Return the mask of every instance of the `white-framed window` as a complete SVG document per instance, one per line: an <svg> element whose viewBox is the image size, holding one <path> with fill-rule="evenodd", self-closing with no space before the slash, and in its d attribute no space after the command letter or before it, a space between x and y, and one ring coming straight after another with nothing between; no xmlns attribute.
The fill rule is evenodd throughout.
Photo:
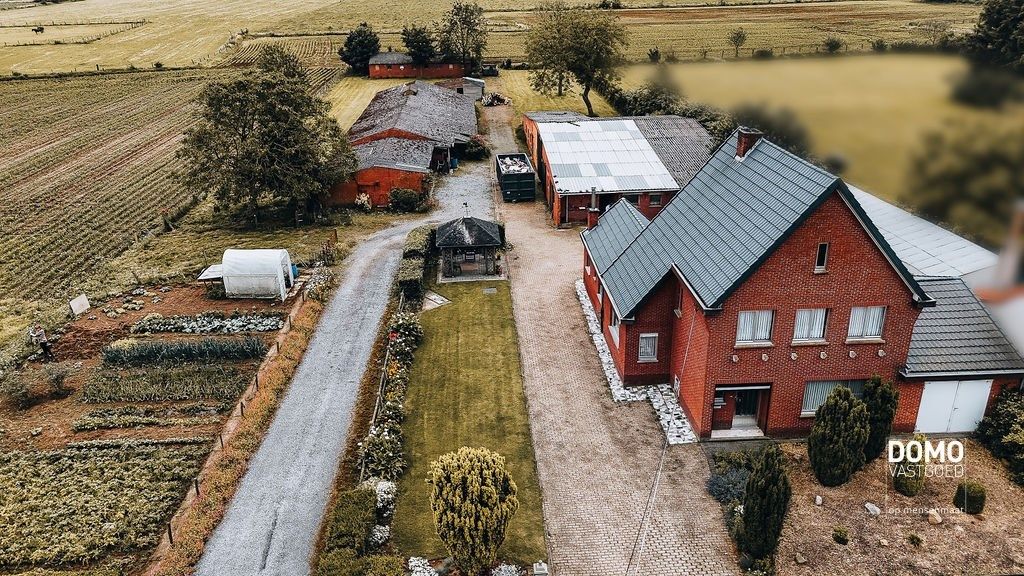
<svg viewBox="0 0 1024 576"><path fill-rule="evenodd" d="M820 243L817 249L814 272L817 273L824 273L827 269L829 247L829 243Z"/></svg>
<svg viewBox="0 0 1024 576"><path fill-rule="evenodd" d="M653 193L649 195L649 207L662 207L662 194L658 193Z"/></svg>
<svg viewBox="0 0 1024 576"><path fill-rule="evenodd" d="M639 343L638 360L642 362L648 362L657 361L658 337L658 333L644 333L639 335Z"/></svg>
<svg viewBox="0 0 1024 576"><path fill-rule="evenodd" d="M823 341L825 337L828 309L822 308L815 309L797 309L796 314L793 341L797 342L802 341Z"/></svg>
<svg viewBox="0 0 1024 576"><path fill-rule="evenodd" d="M814 415L816 411L825 401L834 389L841 385L848 387L856 398L862 398L865 380L839 380L837 381L808 381L805 385L805 389L801 411L803 416Z"/></svg>
<svg viewBox="0 0 1024 576"><path fill-rule="evenodd" d="M759 311L741 311L738 317L738 321L736 339L736 344L765 343L770 343L773 324L774 310L761 310Z"/></svg>
<svg viewBox="0 0 1024 576"><path fill-rule="evenodd" d="M884 323L886 310L886 306L872 306L870 307L855 307L851 309L850 319L848 331L848 339L856 340L859 339L878 339L882 337Z"/></svg>
<svg viewBox="0 0 1024 576"><path fill-rule="evenodd" d="M619 339L619 332L620 320L614 310L610 311L609 327L609 331L614 341L617 346Z"/></svg>

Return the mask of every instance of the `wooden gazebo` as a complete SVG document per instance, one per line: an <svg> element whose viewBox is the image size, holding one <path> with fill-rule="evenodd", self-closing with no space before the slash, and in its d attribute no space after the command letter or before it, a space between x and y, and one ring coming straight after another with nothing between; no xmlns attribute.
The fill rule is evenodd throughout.
<svg viewBox="0 0 1024 576"><path fill-rule="evenodd" d="M473 217L466 217L446 222L438 227L435 237L435 244L441 254L441 276L448 278L467 275L497 275L501 273L498 262L500 250L504 244L504 229L498 223Z"/></svg>

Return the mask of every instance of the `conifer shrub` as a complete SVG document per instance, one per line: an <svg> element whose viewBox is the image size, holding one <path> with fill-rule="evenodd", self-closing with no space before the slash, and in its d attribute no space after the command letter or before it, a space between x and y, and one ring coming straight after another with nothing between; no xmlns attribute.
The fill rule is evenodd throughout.
<svg viewBox="0 0 1024 576"><path fill-rule="evenodd" d="M922 459L917 462L911 462L908 457L910 452L905 449L903 459L899 462L890 466L890 468L893 478L893 485L895 490L904 495L910 497L916 496L925 486L924 464ZM914 440L918 442L923 446L926 441L926 437L921 434L915 434Z"/></svg>
<svg viewBox="0 0 1024 576"><path fill-rule="evenodd" d="M986 500L986 490L983 484L979 482L971 480L967 480L958 484L954 496L953 502L956 507L969 514L979 514L983 512Z"/></svg>
<svg viewBox="0 0 1024 576"><path fill-rule="evenodd" d="M777 445L771 444L764 449L756 463L747 481L743 503L742 524L738 527L736 536L740 548L751 556L758 559L771 557L776 549L791 496L791 487L785 470L781 451Z"/></svg>
<svg viewBox="0 0 1024 576"><path fill-rule="evenodd" d="M508 525L518 510L517 487L506 469L503 456L484 448L463 447L456 451L442 455L430 465L427 481L432 485L431 502L437 533L451 556L467 576L476 576L492 565L504 540Z"/></svg>
<svg viewBox="0 0 1024 576"><path fill-rule="evenodd" d="M899 400L899 393L891 381L883 381L877 374L867 381L864 388L863 400L867 408L869 429L868 437L864 449L864 457L866 463L875 459L884 452L887 440L892 430L892 426Z"/></svg>
<svg viewBox="0 0 1024 576"><path fill-rule="evenodd" d="M812 469L819 482L826 486L838 486L848 481L852 475L864 465L864 448L869 433L867 408L864 403L855 397L847 386L837 386L816 412L815 421L808 439L808 453Z"/></svg>

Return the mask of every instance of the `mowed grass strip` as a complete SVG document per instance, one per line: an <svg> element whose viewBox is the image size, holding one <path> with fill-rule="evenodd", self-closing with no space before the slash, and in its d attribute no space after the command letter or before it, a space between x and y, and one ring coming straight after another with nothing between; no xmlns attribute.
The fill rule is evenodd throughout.
<svg viewBox="0 0 1024 576"><path fill-rule="evenodd" d="M521 376L517 338L508 283L472 283L437 286L436 291L453 303L422 313L421 318L425 333L424 344L417 350L406 401L408 414L404 424L405 450L410 467L400 482L394 526L394 540L401 555L443 557L448 553L436 535L430 503L430 487L425 481L430 462L442 454L464 446L485 447L504 455L506 465L518 487L519 510L510 527L498 557L524 564L546 557L540 491ZM496 288L495 294L484 294L484 287Z"/></svg>

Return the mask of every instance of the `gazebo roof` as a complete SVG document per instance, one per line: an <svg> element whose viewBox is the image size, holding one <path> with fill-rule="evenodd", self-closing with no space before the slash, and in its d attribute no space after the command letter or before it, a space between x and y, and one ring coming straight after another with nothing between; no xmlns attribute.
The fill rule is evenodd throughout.
<svg viewBox="0 0 1024 576"><path fill-rule="evenodd" d="M498 223L473 217L464 217L447 222L439 226L436 233L435 245L440 248L463 248L501 246L503 242L503 229Z"/></svg>

